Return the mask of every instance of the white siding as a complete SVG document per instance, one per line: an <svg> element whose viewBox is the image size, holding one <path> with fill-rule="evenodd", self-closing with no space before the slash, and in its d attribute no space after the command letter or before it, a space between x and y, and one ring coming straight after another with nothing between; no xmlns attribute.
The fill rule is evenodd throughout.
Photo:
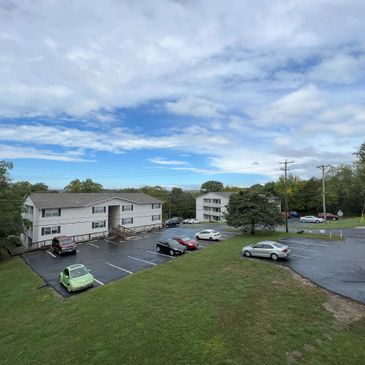
<svg viewBox="0 0 365 365"><path fill-rule="evenodd" d="M133 223L124 226L134 230L143 230L149 226L153 226L162 225L162 220L152 220L152 216L159 215L162 219L162 205L156 209L152 209L152 204L137 204L132 202L119 199L113 199L97 204L85 207L73 208L61 208L61 216L46 217L42 217L42 209L37 209L28 197L25 204L33 207L33 215L26 214L25 217L33 222L33 230L29 233L30 237L34 243L39 241L50 240L55 236L60 235L77 236L86 236L90 234L101 235L108 235L108 206L119 206L120 208L116 221L112 224L115 228L118 224L122 225L122 218L133 218ZM42 227L60 226L60 233L52 234L42 235ZM92 222L105 221L105 227L99 228L93 228ZM106 207L105 212L93 213L93 206ZM122 211L122 205L129 205L133 203L133 211ZM82 241L82 237L78 238Z"/></svg>
<svg viewBox="0 0 365 365"><path fill-rule="evenodd" d="M211 192L196 198L196 219L202 221L217 220L221 220L226 210L226 206L229 202L229 198L220 195L213 192ZM205 200L211 200L207 202ZM221 202L216 202L218 200Z"/></svg>

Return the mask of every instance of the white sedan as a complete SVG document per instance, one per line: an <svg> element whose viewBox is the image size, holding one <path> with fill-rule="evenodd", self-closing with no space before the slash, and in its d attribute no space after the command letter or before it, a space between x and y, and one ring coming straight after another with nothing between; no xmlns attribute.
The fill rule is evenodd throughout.
<svg viewBox="0 0 365 365"><path fill-rule="evenodd" d="M305 217L301 217L300 220L301 223L323 223L325 219L313 216L303 216Z"/></svg>
<svg viewBox="0 0 365 365"><path fill-rule="evenodd" d="M218 232L212 229L206 229L208 230L204 230L195 234L195 238L198 239L203 239L213 241L213 240L218 241L221 237L221 236L220 232Z"/></svg>

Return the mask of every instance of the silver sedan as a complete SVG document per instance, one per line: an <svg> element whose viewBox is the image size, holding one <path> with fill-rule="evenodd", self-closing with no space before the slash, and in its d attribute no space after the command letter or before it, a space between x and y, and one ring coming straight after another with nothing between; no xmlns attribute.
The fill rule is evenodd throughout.
<svg viewBox="0 0 365 365"><path fill-rule="evenodd" d="M289 247L278 242L274 241L262 241L255 244L246 246L242 250L242 255L249 257L253 256L260 257L265 257L270 258L276 261L280 258L288 258L290 251Z"/></svg>

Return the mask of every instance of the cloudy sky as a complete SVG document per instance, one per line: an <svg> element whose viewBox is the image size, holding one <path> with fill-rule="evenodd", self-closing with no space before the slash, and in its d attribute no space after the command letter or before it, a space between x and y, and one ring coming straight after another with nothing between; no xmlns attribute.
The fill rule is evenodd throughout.
<svg viewBox="0 0 365 365"><path fill-rule="evenodd" d="M72 179L89 177L109 188L158 184L165 186L197 187L204 181L212 179L235 185L245 186L277 179L282 172L280 162L287 159L296 161L290 166L291 172L304 178L320 175L316 165L352 163L354 153L365 140L365 2L361 0L276 0L238 1L159 0L149 1L105 0L101 1L73 0L0 0L0 159L12 160L15 166L12 173L14 180L42 181L55 188L62 188Z"/></svg>

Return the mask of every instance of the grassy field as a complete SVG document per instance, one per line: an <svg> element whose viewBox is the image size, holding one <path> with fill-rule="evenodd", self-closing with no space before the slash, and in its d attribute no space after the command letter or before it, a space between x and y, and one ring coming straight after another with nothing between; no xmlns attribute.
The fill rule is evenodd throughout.
<svg viewBox="0 0 365 365"><path fill-rule="evenodd" d="M298 227L302 227L312 229L321 229L326 228L331 229L352 228L356 227L365 226L365 221L364 219L361 223L360 221L360 217L353 217L349 218L345 218L340 220L334 221L328 221L325 225L324 223L318 224L302 224L298 222Z"/></svg>
<svg viewBox="0 0 365 365"><path fill-rule="evenodd" d="M175 364L274 364L365 364L365 318L345 324L337 320L329 309L328 304L333 296L311 285L306 285L288 270L269 261L240 258L240 251L244 243L260 239L283 237L283 233L269 236L239 237L210 246L203 250L130 276L126 278L67 299L62 299L49 288L37 289L43 282L20 258L0 262L1 357L0 364L24 364ZM337 309L347 313L350 303ZM363 311L365 307L357 305L357 315Z"/></svg>

